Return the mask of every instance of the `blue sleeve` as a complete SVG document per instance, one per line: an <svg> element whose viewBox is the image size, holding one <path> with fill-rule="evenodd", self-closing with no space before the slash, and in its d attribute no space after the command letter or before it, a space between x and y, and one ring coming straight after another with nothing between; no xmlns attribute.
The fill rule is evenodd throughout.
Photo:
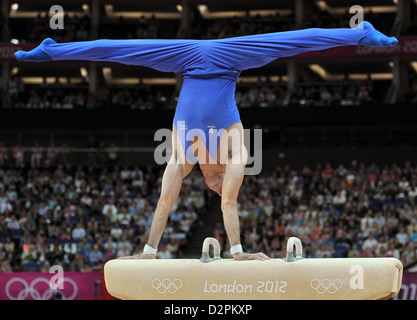
<svg viewBox="0 0 417 320"><path fill-rule="evenodd" d="M39 48L54 61L63 60L78 60L114 62L123 64L149 67L164 72L182 72L195 62L196 59L201 58L199 42L198 40L178 40L134 39L127 40L102 40L86 41L63 43L42 43Z"/></svg>
<svg viewBox="0 0 417 320"><path fill-rule="evenodd" d="M322 50L340 46L353 45L358 45L359 41L367 34L367 30L357 28L353 29L348 28L326 29L313 28L309 29L244 36L226 39L212 40L210 44L210 50L208 50L208 54L225 68L230 68L241 71L246 69L260 67L278 58L287 57L310 51Z"/></svg>

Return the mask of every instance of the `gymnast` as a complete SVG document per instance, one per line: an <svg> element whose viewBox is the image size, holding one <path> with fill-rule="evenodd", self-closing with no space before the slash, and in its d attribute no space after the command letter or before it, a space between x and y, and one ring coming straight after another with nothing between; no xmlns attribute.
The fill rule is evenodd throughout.
<svg viewBox="0 0 417 320"><path fill-rule="evenodd" d="M236 260L268 260L268 256L261 252L253 253L245 253L241 247L237 199L243 180L247 157L247 153L243 139L243 128L234 98L235 88L238 77L243 70L260 67L278 58L291 56L305 52L349 45L364 45L378 47L395 46L399 41L394 37L388 37L376 30L370 23L365 21L355 28L322 29L318 28L254 35L212 40L166 39L99 40L63 43L59 44L47 37L38 47L29 52L19 51L14 54L18 61L38 62L68 60L104 61L148 67L164 72L173 72L182 73L184 79L174 118L172 139L173 153L163 173L161 192L146 244L141 254L125 257L129 259L154 259L158 246L166 225L171 208L177 200L183 180L198 162L208 187L221 196L221 208L225 227L230 246L231 257ZM216 143L214 147L209 138L214 129L222 134L216 134ZM241 138L237 140L230 137L232 132L237 133Z"/></svg>

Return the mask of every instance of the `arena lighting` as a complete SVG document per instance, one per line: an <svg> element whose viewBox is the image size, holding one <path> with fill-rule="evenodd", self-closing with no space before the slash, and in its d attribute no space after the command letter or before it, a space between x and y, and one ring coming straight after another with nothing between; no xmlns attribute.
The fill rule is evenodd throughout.
<svg viewBox="0 0 417 320"><path fill-rule="evenodd" d="M142 78L140 82L146 85L175 85L177 82L176 78Z"/></svg>
<svg viewBox="0 0 417 320"><path fill-rule="evenodd" d="M209 12L208 9L207 5L203 4L202 5L198 5L198 7L197 7L201 15L204 16Z"/></svg>
<svg viewBox="0 0 417 320"><path fill-rule="evenodd" d="M41 77L21 77L22 82L26 84L41 84L48 83L52 84L57 82L57 78L55 77L49 77L45 78ZM61 83L81 84L83 81L81 77L77 78L72 78L58 77L58 82ZM18 72L18 70L16 67L17 71L14 72ZM13 71L12 69L12 73L13 75Z"/></svg>
<svg viewBox="0 0 417 320"><path fill-rule="evenodd" d="M310 64L309 67L312 71L319 75L322 79L327 80L342 80L344 77L344 75L332 75L327 72L323 67L317 64Z"/></svg>
<svg viewBox="0 0 417 320"><path fill-rule="evenodd" d="M394 5L391 6L387 5L364 6L363 5L365 13L371 11L375 13L381 13L396 12L397 10L396 3L397 5L398 0L393 0ZM326 11L330 14L341 14L345 13L345 12L348 7L340 7L336 8L334 6L333 8L329 6L329 4L325 1L321 0L315 2L318 8L319 7L322 11ZM417 4L417 0L415 0L416 2Z"/></svg>
<svg viewBox="0 0 417 320"><path fill-rule="evenodd" d="M313 64L309 65L309 68L323 78L324 78L329 75L328 74L326 70L319 65L317 64Z"/></svg>
<svg viewBox="0 0 417 320"><path fill-rule="evenodd" d="M43 77L21 77L21 80L26 84L43 84L44 82L44 81Z"/></svg>
<svg viewBox="0 0 417 320"><path fill-rule="evenodd" d="M177 80L174 78L113 78L106 80L107 85L108 84L115 85L136 85L140 84L149 85L175 85Z"/></svg>
<svg viewBox="0 0 417 320"><path fill-rule="evenodd" d="M288 15L293 11L290 9L268 10L260 10L238 11L226 11L210 12L206 5L198 5L198 9L203 18L208 19L221 18L244 17L249 13L250 16L258 15L261 16L265 16L276 15L277 13L281 15Z"/></svg>
<svg viewBox="0 0 417 320"><path fill-rule="evenodd" d="M178 4L176 7L179 12L182 12L183 8L182 5Z"/></svg>
<svg viewBox="0 0 417 320"><path fill-rule="evenodd" d="M391 73L351 73L349 74L348 75L349 79L356 80L366 80L370 79L375 80L388 80L393 78L393 74ZM346 76L342 74L337 74L333 75L328 73L323 67L317 64L312 64L308 66L310 67L309 68L318 75L324 80L343 80Z"/></svg>
<svg viewBox="0 0 417 320"><path fill-rule="evenodd" d="M226 11L210 12L207 5L205 4L201 4L197 6L197 7L202 17L206 19L215 18L224 18L239 17L243 17L247 15L247 11ZM264 16L275 15L278 13L282 15L290 14L291 13L291 9L280 9L278 10L249 10L249 15L255 15Z"/></svg>
<svg viewBox="0 0 417 320"><path fill-rule="evenodd" d="M111 67L103 67L102 70L103 76L107 84L122 85L136 85L140 83L147 85L175 85L177 82L176 78L141 78L135 77L113 78L112 71Z"/></svg>
<svg viewBox="0 0 417 320"><path fill-rule="evenodd" d="M373 73L369 74L365 73L359 73L357 74L349 74L348 77L349 79L354 80L366 80L370 79L371 80L390 80L393 78L393 74L391 73Z"/></svg>
<svg viewBox="0 0 417 320"><path fill-rule="evenodd" d="M316 1L316 5L323 11L330 11L330 7L328 5L325 1Z"/></svg>
<svg viewBox="0 0 417 320"><path fill-rule="evenodd" d="M279 75L275 75L271 76L267 76L269 77L263 76L262 77L256 76L240 76L238 79L237 83L241 84L246 83L253 83L266 82L275 83L280 81L283 82L287 82L288 80L288 76L284 75L278 76Z"/></svg>
<svg viewBox="0 0 417 320"><path fill-rule="evenodd" d="M88 76L88 73L86 68L85 67L81 67L80 70L81 76L85 78Z"/></svg>
<svg viewBox="0 0 417 320"><path fill-rule="evenodd" d="M119 12L114 11L114 8L112 4L107 4L103 7L105 7L105 14L107 18L117 18L122 17L126 19L138 19L142 17L147 18L151 18L155 17L157 19L180 19L182 13L178 12L146 12L134 11L136 12L128 11L117 11ZM177 4L177 10L180 11L179 6L182 8L182 6Z"/></svg>
<svg viewBox="0 0 417 320"><path fill-rule="evenodd" d="M114 8L112 4L106 4L105 6L105 10L106 16L111 16L113 13L113 8Z"/></svg>
<svg viewBox="0 0 417 320"><path fill-rule="evenodd" d="M112 72L111 68L107 67L103 67L105 68L102 68L103 75L106 82L110 82L112 79Z"/></svg>
<svg viewBox="0 0 417 320"><path fill-rule="evenodd" d="M9 12L10 17L15 18L36 18L40 12L36 11L25 11L19 10L19 4L17 3L12 3L10 6L10 14ZM83 4L82 7L82 11L73 11L65 10L65 14L70 17L72 17L79 14L83 12L87 13L89 9L89 5L87 4ZM46 14L50 16L54 15L54 13L47 12L49 13Z"/></svg>

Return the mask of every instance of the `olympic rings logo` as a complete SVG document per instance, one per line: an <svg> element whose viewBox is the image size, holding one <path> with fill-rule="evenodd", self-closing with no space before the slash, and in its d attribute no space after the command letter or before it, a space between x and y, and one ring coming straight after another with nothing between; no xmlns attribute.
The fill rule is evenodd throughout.
<svg viewBox="0 0 417 320"><path fill-rule="evenodd" d="M169 279L160 280L155 278L152 282L152 288L154 288L158 293L162 294L167 292L172 294L177 292L182 286L182 281L179 279L175 279L172 281Z"/></svg>
<svg viewBox="0 0 417 320"><path fill-rule="evenodd" d="M48 300L52 298L54 294L58 291L62 294L62 299L67 300L73 300L76 296L78 292L78 287L74 280L67 278L63 278L63 283L67 282L72 285L73 289L72 295L66 297L64 293L60 290L50 288L50 280L46 278L37 278L32 281L29 286L27 281L19 277L15 277L10 279L7 283L5 287L5 292L7 296L10 300L24 300L30 295L33 299L38 300ZM12 293L18 291L16 290L11 291L11 286L16 283L22 283L23 287L15 297ZM34 287L40 283L45 283L49 289L43 290L39 290Z"/></svg>
<svg viewBox="0 0 417 320"><path fill-rule="evenodd" d="M324 279L322 280L314 279L310 281L310 286L320 294L328 293L332 294L336 293L336 291L342 287L342 281L339 279L329 280L331 279Z"/></svg>

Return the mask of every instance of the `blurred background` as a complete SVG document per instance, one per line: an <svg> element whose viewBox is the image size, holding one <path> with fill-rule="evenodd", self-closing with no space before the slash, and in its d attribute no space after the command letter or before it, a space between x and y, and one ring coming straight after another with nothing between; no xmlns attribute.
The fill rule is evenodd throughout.
<svg viewBox="0 0 417 320"><path fill-rule="evenodd" d="M159 195L164 166L155 163L154 152L160 141L154 141L154 133L160 128L170 128L182 83L181 74L159 72L148 68L101 62L72 61L39 63L17 62L12 54L19 49L31 50L47 37L63 42L103 39L213 39L315 27L326 28L348 27L353 14L348 11L355 2L346 0L257 0L223 1L215 0L157 0L153 1L111 0L58 1L44 0L1 0L0 25L1 98L0 103L0 268L1 299L111 299L104 287L103 264L110 259L138 253L144 246ZM239 197L239 210L242 244L245 251L262 251L274 258L284 258L287 237L296 236L303 241L306 257L366 257L393 256L401 260L405 268L403 288L395 299L416 299L417 229L417 122L414 116L417 105L417 0L363 0L364 18L385 34L398 37L400 44L393 48L341 47L277 60L263 67L242 72L236 87L236 100L244 127L248 129L262 129L262 172L255 176L246 176ZM207 188L198 165L184 181L180 197L172 211L158 253L158 258L200 258L203 239L213 235L222 245L224 258L229 258L229 247L222 220L219 197ZM64 290L47 290L52 265L62 266L66 281ZM64 12L63 29L52 29L50 7L60 5Z"/></svg>

